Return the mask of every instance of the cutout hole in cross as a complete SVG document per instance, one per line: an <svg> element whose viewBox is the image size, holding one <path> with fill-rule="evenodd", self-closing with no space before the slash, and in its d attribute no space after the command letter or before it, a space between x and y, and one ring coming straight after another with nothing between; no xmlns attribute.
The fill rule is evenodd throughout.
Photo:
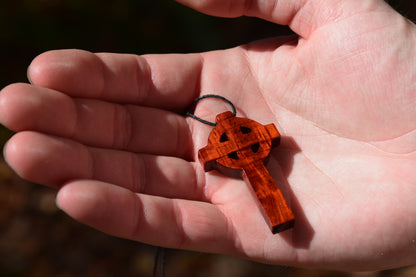
<svg viewBox="0 0 416 277"><path fill-rule="evenodd" d="M251 132L252 131L251 128L243 126L240 126L240 129L243 134L247 134Z"/></svg>
<svg viewBox="0 0 416 277"><path fill-rule="evenodd" d="M260 147L260 143L258 142L256 143L252 145L251 144L251 149L253 153L257 153L258 152Z"/></svg>
<svg viewBox="0 0 416 277"><path fill-rule="evenodd" d="M229 140L229 139L226 133L225 132L223 133L222 134L220 138L220 142L225 142Z"/></svg>
<svg viewBox="0 0 416 277"><path fill-rule="evenodd" d="M237 160L239 159L238 152L236 151L232 151L234 152L230 152L227 156L232 159Z"/></svg>

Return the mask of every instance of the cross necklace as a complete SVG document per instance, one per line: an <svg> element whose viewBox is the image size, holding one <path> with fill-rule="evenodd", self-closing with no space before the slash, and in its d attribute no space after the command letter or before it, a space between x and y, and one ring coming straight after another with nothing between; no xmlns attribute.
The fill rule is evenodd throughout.
<svg viewBox="0 0 416 277"><path fill-rule="evenodd" d="M293 227L295 218L280 190L265 166L264 162L268 157L272 148L278 146L280 139L280 134L274 124L270 124L264 126L253 120L246 118L236 117L236 111L234 105L228 100L221 96L209 94L198 98L192 103L191 107L202 99L210 97L220 99L227 102L232 107L233 112L229 111L221 113L216 116L216 123L209 122L200 118L189 112L186 114L204 123L215 127L211 132L208 139L208 145L199 150L198 156L206 172L216 170L229 177L244 179L253 189L257 197L259 207L263 213L264 217L273 234L284 231Z"/></svg>

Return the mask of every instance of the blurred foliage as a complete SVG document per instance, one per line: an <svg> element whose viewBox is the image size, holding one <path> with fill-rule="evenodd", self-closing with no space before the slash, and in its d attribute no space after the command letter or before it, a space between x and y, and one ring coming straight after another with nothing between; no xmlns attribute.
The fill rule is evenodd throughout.
<svg viewBox="0 0 416 277"><path fill-rule="evenodd" d="M1 67L0 88L14 82L26 82L26 68L35 56L47 50L67 48L79 48L97 52L146 53L195 52L226 48L271 36L292 34L288 27L278 26L258 19L245 17L234 19L216 18L204 15L182 6L171 0L122 0L118 1L100 0L0 0L0 63ZM55 191L23 181L0 159L0 277L16 276L150 276L152 268L154 249L149 246L108 236L73 221L55 207ZM314 270L304 270L264 265L223 256L173 250L169 250L167 260L167 276L325 276L354 276L346 273ZM415 2L411 0L391 0L391 4L402 13L412 19L416 18ZM395 270L360 274L356 276L416 276L414 267ZM0 141L2 146L13 133L0 126Z"/></svg>

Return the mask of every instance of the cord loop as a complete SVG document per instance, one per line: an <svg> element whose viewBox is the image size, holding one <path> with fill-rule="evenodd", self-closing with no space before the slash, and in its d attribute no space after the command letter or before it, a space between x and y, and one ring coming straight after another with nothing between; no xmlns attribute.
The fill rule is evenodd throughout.
<svg viewBox="0 0 416 277"><path fill-rule="evenodd" d="M195 105L201 100L207 98L216 98L222 100L231 106L234 116L236 116L236 109L232 102L224 97L219 95L211 94L206 94L195 99L192 103L187 109L186 116L188 116L201 122L208 125L216 127L217 123L211 122L203 119L197 116L191 112L190 111L194 105Z"/></svg>

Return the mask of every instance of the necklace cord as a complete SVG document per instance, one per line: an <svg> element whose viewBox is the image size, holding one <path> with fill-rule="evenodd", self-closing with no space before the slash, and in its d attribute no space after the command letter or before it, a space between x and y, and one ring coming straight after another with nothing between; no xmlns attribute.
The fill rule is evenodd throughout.
<svg viewBox="0 0 416 277"><path fill-rule="evenodd" d="M185 115L197 120L201 122L202 123L215 127L217 124L218 123L211 122L203 119L195 115L195 114L189 111L201 100L207 98L216 98L221 100L225 102L231 106L234 117L236 114L236 109L233 103L229 100L222 96L213 94L206 94L195 99L192 103L187 109L187 111Z"/></svg>
<svg viewBox="0 0 416 277"><path fill-rule="evenodd" d="M236 113L236 109L233 103L229 100L222 96L213 94L206 94L195 99L187 109L185 115L197 120L201 122L202 123L215 127L218 123L211 122L203 119L197 116L192 112L191 111L198 102L203 99L208 98L214 98L219 99L225 102L230 105L230 106L235 117ZM156 277L157 275L159 264L159 259L160 261L160 275L163 277L165 276L165 258L166 253L165 248L161 247L156 247L156 251L154 259L153 270L153 277Z"/></svg>
<svg viewBox="0 0 416 277"><path fill-rule="evenodd" d="M164 277L165 275L165 248L161 247L157 247L154 259L153 274L152 276L155 277L157 276L157 273L159 265L159 255L160 257L160 276Z"/></svg>

